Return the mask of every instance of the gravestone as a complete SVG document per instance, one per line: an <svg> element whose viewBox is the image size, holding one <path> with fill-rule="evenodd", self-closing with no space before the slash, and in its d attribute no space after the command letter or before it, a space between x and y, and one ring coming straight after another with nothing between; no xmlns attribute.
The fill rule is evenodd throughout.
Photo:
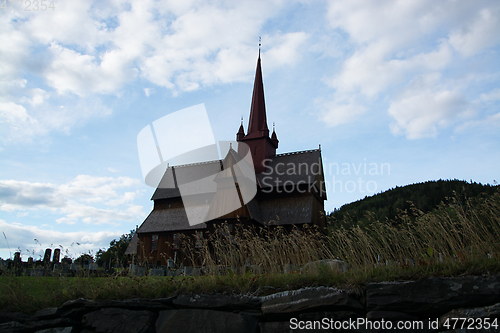
<svg viewBox="0 0 500 333"><path fill-rule="evenodd" d="M21 275L21 266L22 268L21 253L19 252L15 252L14 258L14 262L13 262L15 270L15 274L18 276Z"/></svg>
<svg viewBox="0 0 500 333"><path fill-rule="evenodd" d="M8 266L7 261L2 259L0 259L0 271L6 270Z"/></svg>
<svg viewBox="0 0 500 333"><path fill-rule="evenodd" d="M149 272L149 276L164 276L165 274L164 270L162 269L150 269Z"/></svg>
<svg viewBox="0 0 500 333"><path fill-rule="evenodd" d="M50 259L52 251L50 248L48 248L45 250L45 254L43 260L44 265L48 265L50 263Z"/></svg>
<svg viewBox="0 0 500 333"><path fill-rule="evenodd" d="M132 276L145 276L146 272L146 269L142 267L135 265L131 264L129 267L129 275Z"/></svg>
<svg viewBox="0 0 500 333"><path fill-rule="evenodd" d="M19 252L15 252L14 257L14 264L16 267L20 266L21 262L21 253Z"/></svg>
<svg viewBox="0 0 500 333"><path fill-rule="evenodd" d="M68 257L64 257L66 258L63 258L61 262L62 262L63 265L68 265L68 266L72 264L72 259Z"/></svg>
<svg viewBox="0 0 500 333"><path fill-rule="evenodd" d="M60 257L60 249L56 248L54 251L53 258L53 263L59 263Z"/></svg>

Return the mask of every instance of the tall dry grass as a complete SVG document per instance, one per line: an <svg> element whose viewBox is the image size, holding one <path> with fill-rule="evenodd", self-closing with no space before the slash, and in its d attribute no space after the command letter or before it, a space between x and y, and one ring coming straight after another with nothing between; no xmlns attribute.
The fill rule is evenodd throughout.
<svg viewBox="0 0 500 333"><path fill-rule="evenodd" d="M298 267L310 262L332 257L325 234L321 232L315 227L310 227L306 225L299 229L294 227L291 232L287 232L283 227L276 226L246 228L236 223L233 233L229 231L227 224L223 224L215 228L214 232L206 234L202 249L194 249L192 241L184 238L182 242L183 252L187 254L192 264L196 264L196 258L201 258L202 264L208 273L219 274L221 267L229 268L233 273L242 273L250 270L254 272L269 273L281 273L289 267Z"/></svg>
<svg viewBox="0 0 500 333"><path fill-rule="evenodd" d="M213 233L205 235L203 248L195 249L192 240L185 238L182 242L183 251L189 258L193 266L204 266L207 273L216 274L221 273L221 267L229 268L232 272L241 273L249 270L262 273L281 273L296 269L308 263L326 259L339 259L346 262L352 268L372 267L379 265L426 265L454 261L462 262L484 258L498 257L500 250L500 192L488 197L466 199L463 203L453 199L449 205L441 204L434 212L424 213L413 207L411 212L401 212L397 221L380 221L371 216L371 222L367 228L356 227L349 229L341 228L329 228L328 233L322 232L314 227L294 228L290 233L281 227L244 228L237 224L233 233L229 232L227 225L219 226ZM202 258L201 262L195 258Z"/></svg>
<svg viewBox="0 0 500 333"><path fill-rule="evenodd" d="M463 261L495 257L500 254L500 193L496 192L493 196L470 199L460 202L454 197L448 205L442 204L432 212L424 214L413 207L411 212L402 212L399 217L398 222L390 221L383 222L372 219L372 223L366 228L355 227L349 230L343 228L331 229L328 239L330 251L353 266L363 266L383 263L414 264L427 264L454 260Z"/></svg>

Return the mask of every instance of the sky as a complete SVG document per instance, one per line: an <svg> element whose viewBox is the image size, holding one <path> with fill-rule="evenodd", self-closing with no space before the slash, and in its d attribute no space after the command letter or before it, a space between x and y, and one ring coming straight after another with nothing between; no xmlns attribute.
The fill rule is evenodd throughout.
<svg viewBox="0 0 500 333"><path fill-rule="evenodd" d="M137 147L137 135L145 126L170 113L203 103L216 140L234 140L242 118L247 126L260 40L268 125L274 122L281 153L321 148L328 196L324 209L329 212L345 204L398 186L438 179L457 179L493 184L500 180L500 1L436 1L432 0L378 1L208 1L48 0L39 7L26 2L3 2L0 12L0 232L0 257L7 259L20 249L22 256L39 258L45 248L59 248L70 257L108 247L110 241L140 225L151 210L153 189L144 183ZM195 125L186 135L197 135Z"/></svg>

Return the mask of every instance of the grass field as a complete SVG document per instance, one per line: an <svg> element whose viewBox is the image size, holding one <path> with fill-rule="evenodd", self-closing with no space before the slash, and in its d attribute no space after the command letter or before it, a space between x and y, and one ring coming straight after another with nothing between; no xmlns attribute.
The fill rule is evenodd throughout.
<svg viewBox="0 0 500 333"><path fill-rule="evenodd" d="M355 227L350 229L343 229L341 221L333 223L326 235L314 229L287 233L280 229L272 231L265 229L259 231L239 230L229 239L223 229L211 236L216 250L201 252L208 266L217 264L232 267L241 267L249 264L259 264L262 272L258 275L250 273L236 274L231 270L223 276L215 273L197 277L109 277L103 278L81 277L18 277L6 275L0 276L0 308L4 311L17 311L32 313L42 308L58 306L68 300L82 298L95 300L139 298L161 298L186 293L215 293L261 295L308 286L326 285L356 290L361 285L376 281L411 280L434 276L452 276L476 274L500 274L500 193L491 196L478 198L461 203L455 202L447 206L443 205L431 213L410 215L402 212L398 221L373 221L368 228ZM341 259L350 267L345 271L333 270L324 265L315 266L315 269L300 270L305 263L324 259ZM300 269L285 274L282 267L287 264L292 264Z"/></svg>
<svg viewBox="0 0 500 333"><path fill-rule="evenodd" d="M496 258L452 263L437 263L432 265L403 267L399 266L377 266L351 269L345 272L333 271L325 267L314 273L281 273L256 275L248 274L213 275L194 277L76 277L69 278L57 277L26 277L0 276L0 308L4 311L18 311L31 314L40 309L59 306L69 300L80 298L95 300L142 298L163 298L180 294L203 293L208 294L215 293L252 295L257 296L309 286L332 286L354 290L368 282L403 280L412 280L432 276L453 276L477 274L493 274L500 273L500 261Z"/></svg>

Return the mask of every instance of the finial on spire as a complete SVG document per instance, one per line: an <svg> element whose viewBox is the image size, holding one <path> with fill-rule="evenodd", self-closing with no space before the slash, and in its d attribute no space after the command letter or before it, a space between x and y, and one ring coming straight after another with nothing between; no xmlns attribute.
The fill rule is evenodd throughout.
<svg viewBox="0 0 500 333"><path fill-rule="evenodd" d="M241 116L241 125L243 125L243 116Z"/></svg>
<svg viewBox="0 0 500 333"><path fill-rule="evenodd" d="M259 35L259 58L260 58L261 44L261 38Z"/></svg>
<svg viewBox="0 0 500 333"><path fill-rule="evenodd" d="M273 131L275 131L275 122L273 122Z"/></svg>

